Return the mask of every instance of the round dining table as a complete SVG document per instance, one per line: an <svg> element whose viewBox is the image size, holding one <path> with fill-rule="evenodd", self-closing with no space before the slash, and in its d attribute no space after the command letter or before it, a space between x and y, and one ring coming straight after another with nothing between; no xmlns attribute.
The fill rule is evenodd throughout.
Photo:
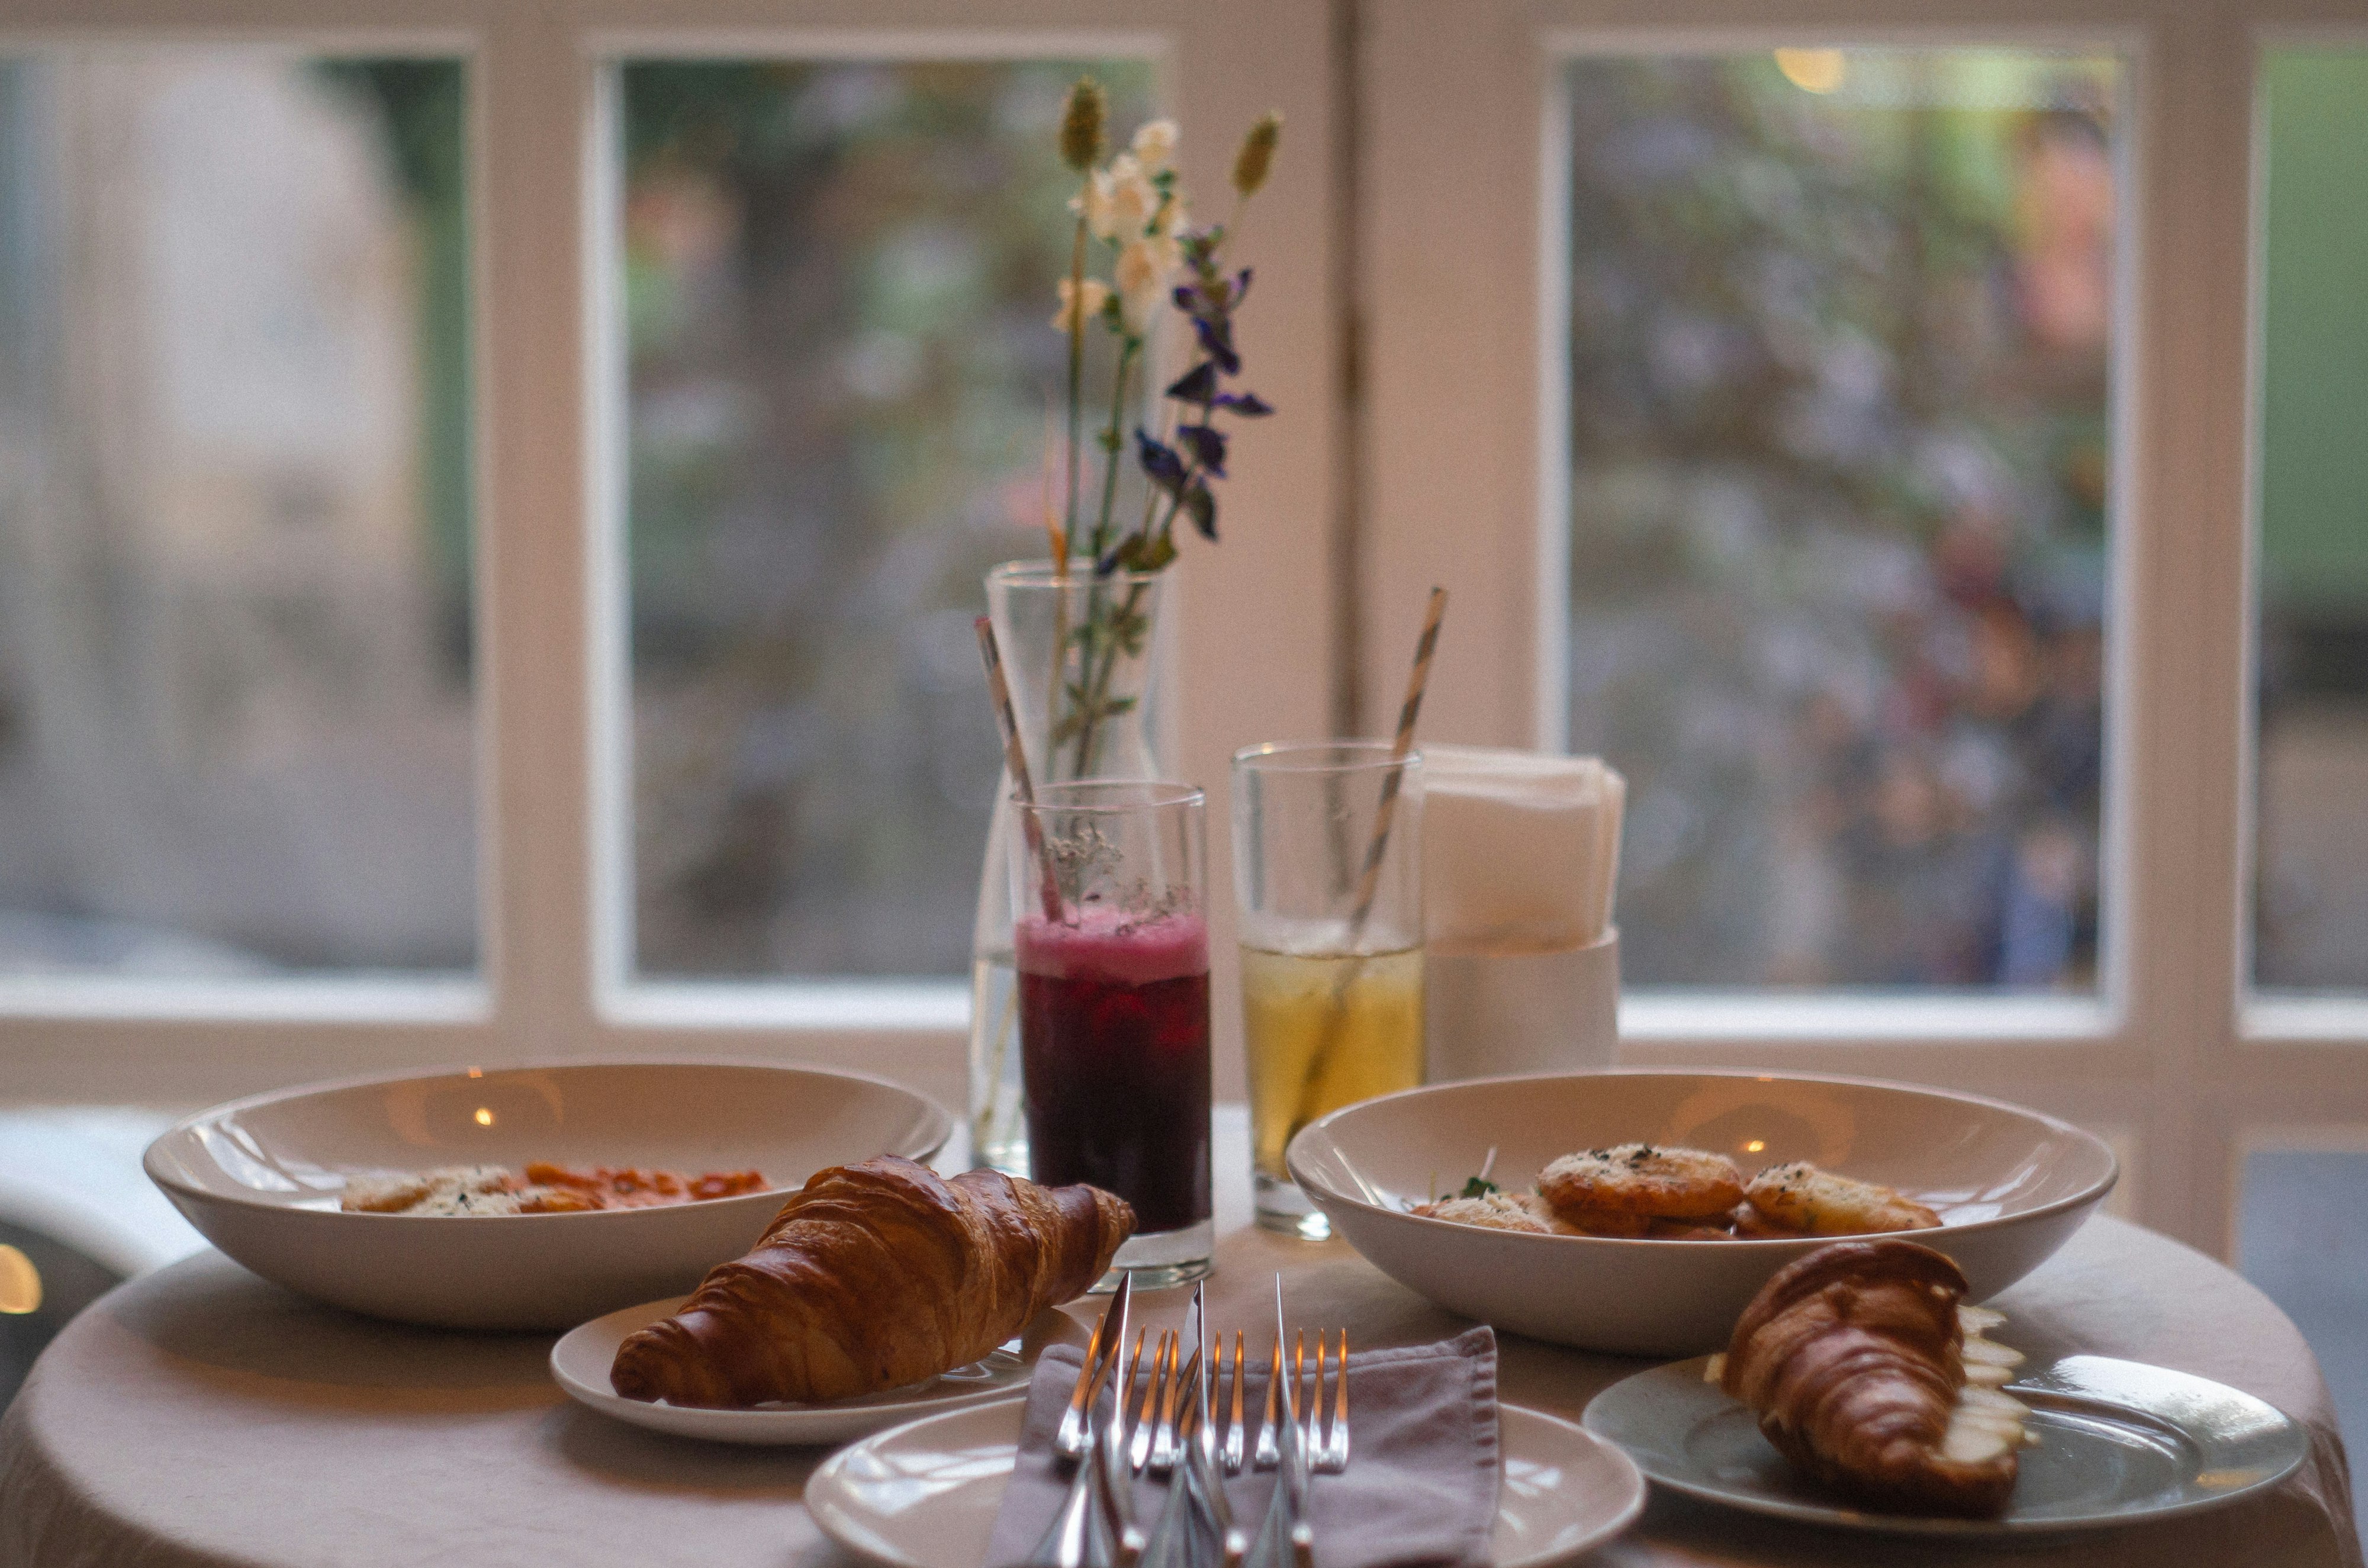
<svg viewBox="0 0 2368 1568"><path fill-rule="evenodd" d="M547 1369L551 1335L469 1335L376 1322L308 1301L209 1251L131 1280L85 1311L49 1346L0 1426L0 1568L852 1568L803 1506L803 1487L826 1450L733 1447L669 1437L620 1424L564 1397ZM2214 1260L2137 1225L2099 1215L2041 1268L1996 1301L2035 1360L2080 1351L2153 1362L2223 1381L2273 1403L2308 1428L2310 1457L2278 1486L2202 1514L2105 1531L2014 1540L2009 1551L1976 1542L1861 1535L1746 1515L1657 1490L1635 1526L1584 1560L1601 1568L1838 1564L1888 1568L2002 1561L2028 1566L2360 1568L2344 1453L2318 1366L2296 1329L2264 1296ZM1341 1242L1305 1243L1249 1225L1245 1117L1222 1107L1217 1124L1219 1248L1209 1296L1214 1324L1270 1322L1273 1277L1284 1278L1295 1321L1345 1327L1359 1349L1433 1341L1468 1325L1382 1275ZM1501 1398L1576 1419L1598 1391L1651 1364L1507 1336L1499 1343ZM1137 1297L1138 1321L1179 1321L1189 1290ZM1085 1301L1064 1309L1088 1322L1099 1308Z"/></svg>

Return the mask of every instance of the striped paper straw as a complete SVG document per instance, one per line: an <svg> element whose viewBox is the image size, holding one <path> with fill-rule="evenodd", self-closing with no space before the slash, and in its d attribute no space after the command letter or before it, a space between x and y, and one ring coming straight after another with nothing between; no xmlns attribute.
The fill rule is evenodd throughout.
<svg viewBox="0 0 2368 1568"><path fill-rule="evenodd" d="M1018 798L1025 809L1034 807L1032 784L991 619L982 613L974 621L991 696L1004 744L1007 768L1011 775ZM1046 919L1059 923L1063 911L1054 866L1042 837L1041 825L1031 808L1018 812L1026 844L1040 870L1040 893Z"/></svg>
<svg viewBox="0 0 2368 1568"><path fill-rule="evenodd" d="M1410 753L1448 597L1443 587L1432 587L1408 685L1400 712L1391 756L1393 764L1402 764ZM1403 767L1394 767L1384 776L1373 835L1361 869L1350 926L1351 948L1366 925L1378 892L1380 875L1404 772Z"/></svg>

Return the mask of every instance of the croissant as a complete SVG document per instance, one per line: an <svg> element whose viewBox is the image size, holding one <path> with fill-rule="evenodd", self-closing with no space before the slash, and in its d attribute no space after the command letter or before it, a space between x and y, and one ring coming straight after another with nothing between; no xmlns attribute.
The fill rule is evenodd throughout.
<svg viewBox="0 0 2368 1568"><path fill-rule="evenodd" d="M1725 1392L1759 1412L1760 1431L1798 1470L1871 1510L1981 1517L2002 1513L2016 1483L2025 1407L1996 1388L2019 1355L1980 1338L1979 1326L2003 1320L1959 1304L1968 1286L1954 1262L1909 1241L1884 1239L1830 1244L1793 1261L1770 1279L1737 1321L1719 1378ZM1968 1379L1969 1354L1979 1375Z"/></svg>
<svg viewBox="0 0 2368 1568"><path fill-rule="evenodd" d="M623 1397L706 1407L740 1408L773 1401L827 1402L894 1388L975 1361L1017 1333L1039 1312L1081 1293L1101 1275L1136 1221L1128 1203L1089 1185L1047 1187L984 1169L944 1179L913 1161L888 1155L817 1173L786 1204L749 1255L714 1268L675 1315L632 1333L620 1345L611 1370L611 1385Z"/></svg>

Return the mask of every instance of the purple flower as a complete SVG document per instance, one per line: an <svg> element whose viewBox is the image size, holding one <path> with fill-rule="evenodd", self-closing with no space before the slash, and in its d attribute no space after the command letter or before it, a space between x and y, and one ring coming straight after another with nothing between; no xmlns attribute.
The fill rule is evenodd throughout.
<svg viewBox="0 0 2368 1568"><path fill-rule="evenodd" d="M1197 530L1213 543L1218 538L1216 524L1216 503L1212 493L1205 483L1196 480L1182 496L1182 505Z"/></svg>
<svg viewBox="0 0 2368 1568"><path fill-rule="evenodd" d="M1230 321L1223 318L1212 319L1209 315L1195 313L1191 318L1201 350L1227 375L1239 374L1242 361L1231 343Z"/></svg>
<svg viewBox="0 0 2368 1568"><path fill-rule="evenodd" d="M1224 461L1226 451L1226 439L1224 434L1208 424L1181 425L1176 432L1179 444L1190 453L1195 462L1207 472L1220 478L1224 477Z"/></svg>
<svg viewBox="0 0 2368 1568"><path fill-rule="evenodd" d="M1141 466L1151 481L1162 490L1174 493L1184 483L1185 469L1182 459L1176 450L1138 427L1135 432Z"/></svg>
<svg viewBox="0 0 2368 1568"><path fill-rule="evenodd" d="M1227 394L1219 393L1217 370L1212 361L1204 359L1196 364L1191 369L1166 389L1165 395L1169 398L1194 403L1208 403L1213 399L1222 401Z"/></svg>

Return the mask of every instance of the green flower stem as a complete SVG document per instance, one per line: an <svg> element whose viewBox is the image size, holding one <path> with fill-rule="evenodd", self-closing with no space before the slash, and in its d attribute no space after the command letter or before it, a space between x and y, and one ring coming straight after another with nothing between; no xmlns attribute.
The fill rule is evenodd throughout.
<svg viewBox="0 0 2368 1568"><path fill-rule="evenodd" d="M1106 455L1105 475L1099 517L1091 539L1091 553L1098 563L1111 546L1110 533L1123 448L1122 427L1131 369L1141 341L1130 335L1121 339L1110 419L1103 442Z"/></svg>
<svg viewBox="0 0 2368 1568"><path fill-rule="evenodd" d="M1115 665L1126 640L1125 630L1136 620L1144 585L1138 582L1130 585L1127 597L1114 617L1104 617L1089 607L1083 650L1085 668L1090 683L1086 695L1076 752L1076 777L1086 778L1097 726L1103 714ZM1105 645L1098 675L1094 670L1094 644L1098 640ZM1099 585L1096 585L1092 605L1101 604Z"/></svg>
<svg viewBox="0 0 2368 1568"><path fill-rule="evenodd" d="M1081 462L1082 396L1085 321L1082 301L1088 230L1086 219L1080 215L1074 234L1068 327L1069 346L1067 370L1067 470L1062 561L1064 565L1074 546L1076 530Z"/></svg>

